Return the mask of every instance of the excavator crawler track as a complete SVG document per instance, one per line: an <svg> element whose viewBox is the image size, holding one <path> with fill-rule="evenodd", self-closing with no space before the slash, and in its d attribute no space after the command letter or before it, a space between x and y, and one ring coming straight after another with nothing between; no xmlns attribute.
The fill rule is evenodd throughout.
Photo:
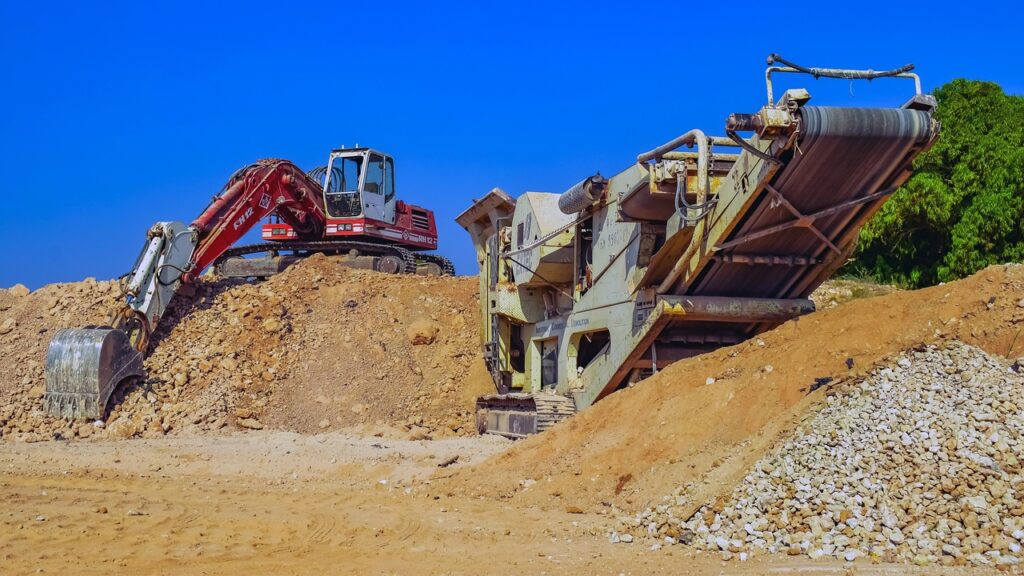
<svg viewBox="0 0 1024 576"><path fill-rule="evenodd" d="M402 246L352 241L302 241L284 244L276 243L264 243L234 247L225 251L223 255L215 261L214 266L219 275L229 277L263 277L279 272L296 261L314 253L335 254L347 254L355 251L361 255L377 258L392 257L399 259L402 267L395 273L417 274L417 255ZM295 256L280 256L275 259L255 259L251 261L242 257L253 254L285 252L294 252Z"/></svg>
<svg viewBox="0 0 1024 576"><path fill-rule="evenodd" d="M442 256L431 254L417 254L416 258L421 261L436 264L440 267L443 276L455 276L455 269L453 263L447 258Z"/></svg>

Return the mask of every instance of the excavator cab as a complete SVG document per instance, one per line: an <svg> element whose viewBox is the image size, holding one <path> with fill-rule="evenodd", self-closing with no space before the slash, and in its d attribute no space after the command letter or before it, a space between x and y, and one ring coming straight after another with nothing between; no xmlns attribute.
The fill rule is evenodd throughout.
<svg viewBox="0 0 1024 576"><path fill-rule="evenodd" d="M325 205L329 217L333 219L358 218L394 223L395 215L394 161L391 157L381 152L368 148L336 149L331 153L323 184Z"/></svg>

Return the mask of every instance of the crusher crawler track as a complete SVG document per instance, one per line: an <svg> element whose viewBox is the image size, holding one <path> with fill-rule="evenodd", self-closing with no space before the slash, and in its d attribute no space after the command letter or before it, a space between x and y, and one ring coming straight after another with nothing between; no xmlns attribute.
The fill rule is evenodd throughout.
<svg viewBox="0 0 1024 576"><path fill-rule="evenodd" d="M282 271L292 264L314 253L350 256L343 264L355 268L370 269L381 272L399 274L444 275L455 275L454 267L448 259L437 255L416 254L402 246L352 241L307 241L309 242L267 243L240 246L228 250L213 264L218 276L239 278L254 277L267 277ZM259 253L270 253L266 258L245 258L245 256ZM292 255L277 255L281 252L292 252Z"/></svg>
<svg viewBox="0 0 1024 576"><path fill-rule="evenodd" d="M575 414L576 410L573 399L548 392L542 392L536 394L514 393L478 397L476 404L476 417L478 432L499 434L511 438L521 438L547 430L559 422Z"/></svg>

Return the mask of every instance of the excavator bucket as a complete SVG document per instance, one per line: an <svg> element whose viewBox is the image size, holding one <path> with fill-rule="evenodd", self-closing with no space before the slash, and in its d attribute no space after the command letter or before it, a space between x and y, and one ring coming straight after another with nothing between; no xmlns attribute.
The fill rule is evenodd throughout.
<svg viewBox="0 0 1024 576"><path fill-rule="evenodd" d="M124 331L108 328L61 329L50 342L46 358L44 408L50 415L58 417L98 419L103 417L107 402L117 385L131 377L143 377L143 355L132 347Z"/></svg>

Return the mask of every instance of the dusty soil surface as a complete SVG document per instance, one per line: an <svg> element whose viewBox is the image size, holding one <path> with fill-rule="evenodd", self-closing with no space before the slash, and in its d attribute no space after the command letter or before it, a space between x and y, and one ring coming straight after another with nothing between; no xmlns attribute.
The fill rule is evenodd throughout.
<svg viewBox="0 0 1024 576"><path fill-rule="evenodd" d="M715 555L690 553L680 548L653 550L641 546L609 545L606 534L610 516L594 512L579 514L448 494L422 479L436 472L471 465L509 444L497 438L451 439L423 442L379 441L339 434L312 436L262 431L202 438L167 437L151 440L54 442L0 445L0 573L7 575L47 573L104 574L638 574L720 574L725 569ZM841 562L811 561L775 556L728 564L728 574L788 573L846 575L851 570ZM856 574L953 574L958 572L855 563ZM437 465L457 453L460 460L446 469Z"/></svg>
<svg viewBox="0 0 1024 576"><path fill-rule="evenodd" d="M392 278L341 268L328 258L314 258L260 284L204 280L193 295L180 300L154 340L147 381L126 390L102 425L49 419L40 412L43 352L55 329L100 321L119 296L116 284L91 281L27 291L0 291L0 361L12 367L0 377L0 574L52 572L158 574L443 574L916 573L962 573L954 569L766 555L724 563L721 556L683 547L609 541L624 514L640 512L681 486L693 511L728 494L763 456L817 410L829 389L865 377L880 360L924 343L956 338L1002 357L1024 356L1024 266L997 266L960 282L916 292L819 292L819 311L745 343L676 364L538 436L519 443L471 436L472 397L491 388L478 357L476 279Z"/></svg>

